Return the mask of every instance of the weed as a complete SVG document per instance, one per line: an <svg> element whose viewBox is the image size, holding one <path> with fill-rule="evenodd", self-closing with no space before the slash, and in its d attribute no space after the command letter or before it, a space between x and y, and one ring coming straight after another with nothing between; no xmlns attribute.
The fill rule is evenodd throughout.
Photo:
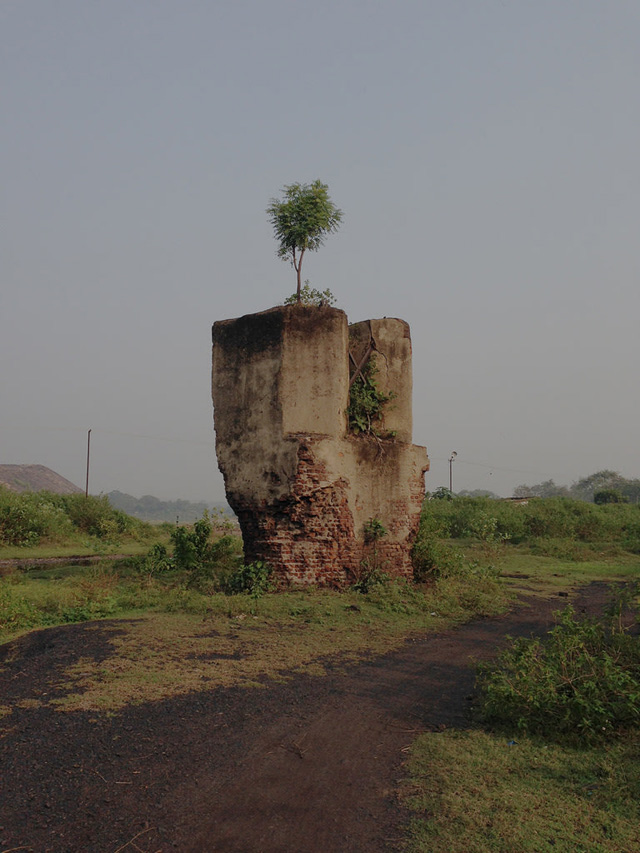
<svg viewBox="0 0 640 853"><path fill-rule="evenodd" d="M299 296L295 293L285 299L284 304L287 305L301 304L305 305L322 306L324 305L331 306L335 304L336 298L329 289L321 291L310 286L310 281L307 279L301 288Z"/></svg>
<svg viewBox="0 0 640 853"><path fill-rule="evenodd" d="M376 586L387 584L391 578L384 570L389 562L381 560L377 544L389 533L379 519L371 518L364 526L364 542L368 552L361 561L357 569L351 571L353 579L352 587L355 591L365 594Z"/></svg>

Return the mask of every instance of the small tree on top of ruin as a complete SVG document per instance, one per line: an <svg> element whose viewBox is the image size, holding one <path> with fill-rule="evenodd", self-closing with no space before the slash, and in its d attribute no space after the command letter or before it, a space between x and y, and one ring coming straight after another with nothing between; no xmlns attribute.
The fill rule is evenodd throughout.
<svg viewBox="0 0 640 853"><path fill-rule="evenodd" d="M283 199L272 199L267 210L276 238L279 243L278 256L285 260L289 260L296 271L297 277L297 302L301 302L301 270L303 258L306 251L315 251L324 244L326 236L337 231L342 218L342 211L335 206L328 195L328 186L318 179L310 184L294 183L283 188Z"/></svg>

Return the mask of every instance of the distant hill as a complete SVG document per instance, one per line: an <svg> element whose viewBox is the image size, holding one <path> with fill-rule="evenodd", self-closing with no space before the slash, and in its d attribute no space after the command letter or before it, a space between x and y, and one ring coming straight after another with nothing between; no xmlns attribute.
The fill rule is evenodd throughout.
<svg viewBox="0 0 640 853"><path fill-rule="evenodd" d="M113 507L141 520L154 522L169 521L192 522L201 518L205 510L221 509L232 519L233 514L226 503L191 502L186 500L164 501L150 495L145 495L139 499L130 495L116 490L106 494ZM14 492L47 491L58 494L81 494L85 491L52 470L42 465L10 465L0 465L0 487L4 486Z"/></svg>
<svg viewBox="0 0 640 853"><path fill-rule="evenodd" d="M138 499L128 494L113 490L106 495L113 506L136 518L146 521L154 522L167 521L176 522L177 518L181 522L192 522L202 517L204 511L219 508L231 516L230 508L224 503L191 502L186 500L162 501L152 495L145 495Z"/></svg>
<svg viewBox="0 0 640 853"><path fill-rule="evenodd" d="M38 491L44 490L58 494L69 494L80 493L84 491L52 470L42 465L25 465L9 464L0 466L0 484L15 492Z"/></svg>

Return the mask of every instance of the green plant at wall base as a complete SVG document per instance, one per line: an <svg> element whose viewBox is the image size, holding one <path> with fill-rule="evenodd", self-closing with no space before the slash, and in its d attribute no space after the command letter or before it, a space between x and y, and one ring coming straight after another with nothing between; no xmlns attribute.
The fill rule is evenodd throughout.
<svg viewBox="0 0 640 853"><path fill-rule="evenodd" d="M227 575L222 582L222 591L228 595L245 594L257 598L270 591L275 590L272 568L265 561L256 561L254 562L238 566L235 570Z"/></svg>
<svg viewBox="0 0 640 853"><path fill-rule="evenodd" d="M386 536L389 533L380 520L376 518L371 518L364 526L364 532L365 542L370 543L374 543Z"/></svg>
<svg viewBox="0 0 640 853"><path fill-rule="evenodd" d="M393 392L385 395L377 386L376 378L378 371L373 354L351 386L347 413L350 430L355 434L369 434L380 438L394 436L390 433L385 434L378 431L382 421L385 407L395 396Z"/></svg>
<svg viewBox="0 0 640 853"><path fill-rule="evenodd" d="M353 589L366 595L376 586L383 585L389 582L390 578L383 570L385 566L380 559L377 546L378 542L388 534L387 530L379 519L372 518L364 524L364 544L370 547L371 553L362 559L358 568L354 573Z"/></svg>

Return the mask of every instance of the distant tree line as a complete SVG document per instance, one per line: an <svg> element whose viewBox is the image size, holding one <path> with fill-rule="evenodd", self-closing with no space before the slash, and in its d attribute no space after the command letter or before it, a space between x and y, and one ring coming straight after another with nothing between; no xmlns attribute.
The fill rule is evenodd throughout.
<svg viewBox="0 0 640 853"><path fill-rule="evenodd" d="M190 502L185 500L163 501L151 495L145 495L139 498L117 491L108 492L107 497L112 506L135 518L146 521L155 522L167 521L185 523L195 522L203 516L204 512L216 507L231 515L228 506L223 503Z"/></svg>
<svg viewBox="0 0 640 853"><path fill-rule="evenodd" d="M517 486L514 490L514 497L568 497L589 502L602 503L640 503L640 479L627 479L617 472L609 470L602 470L581 479L569 486L558 485L551 479L531 486L524 484Z"/></svg>
<svg viewBox="0 0 640 853"><path fill-rule="evenodd" d="M514 489L513 495L520 498L535 497L547 498L556 497L565 497L599 504L614 503L640 503L640 479L627 479L617 472L609 470L602 470L576 481L570 486L558 485L551 479L533 485L521 484ZM500 499L498 494L485 489L463 490L453 495L444 487L440 487L430 496L438 498L464 497Z"/></svg>

